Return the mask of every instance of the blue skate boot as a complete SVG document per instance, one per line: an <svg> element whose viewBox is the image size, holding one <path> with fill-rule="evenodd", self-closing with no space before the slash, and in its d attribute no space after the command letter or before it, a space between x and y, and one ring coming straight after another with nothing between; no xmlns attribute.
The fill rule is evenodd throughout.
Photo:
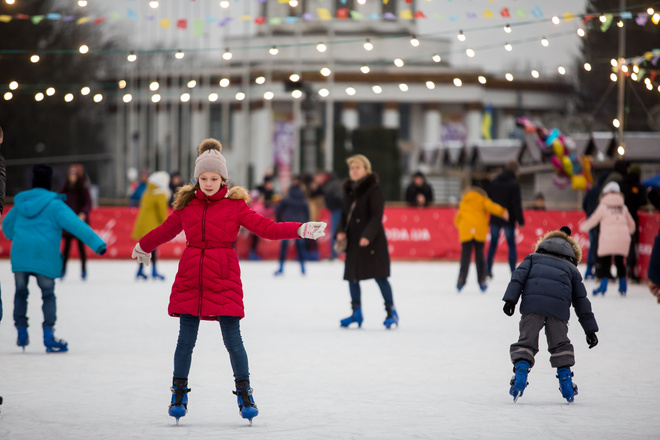
<svg viewBox="0 0 660 440"><path fill-rule="evenodd" d="M22 347L23 351L25 351L25 347L30 344L29 343L29 336L27 331L27 327L17 327L18 334L17 341L17 346Z"/></svg>
<svg viewBox="0 0 660 440"><path fill-rule="evenodd" d="M386 303L385 306L387 314L386 318L383 324L388 330L394 325L394 326L398 327L399 318L398 314L391 303Z"/></svg>
<svg viewBox="0 0 660 440"><path fill-rule="evenodd" d="M621 295L622 296L626 296L627 292L627 279L624 277L619 279L619 292Z"/></svg>
<svg viewBox="0 0 660 440"><path fill-rule="evenodd" d="M587 280L594 279L594 275L593 266L587 265L587 267L584 275L584 279L585 281Z"/></svg>
<svg viewBox="0 0 660 440"><path fill-rule="evenodd" d="M251 425L252 423L252 419L258 415L258 409L252 396L253 390L250 386L248 380L236 381L236 390L232 393L237 396L237 399L239 408L239 412L242 418L247 419Z"/></svg>
<svg viewBox="0 0 660 440"><path fill-rule="evenodd" d="M176 419L177 426L180 418L186 415L187 411L188 398L187 394L192 390L187 386L188 382L187 378L175 378L173 381L173 386L171 387L172 395L171 403L168 411L169 415Z"/></svg>
<svg viewBox="0 0 660 440"><path fill-rule="evenodd" d="M353 311L352 315L348 317L341 320L340 322L340 326L345 328L349 327L349 325L353 323L357 323L360 328L363 321L363 316L361 310L361 303L352 303L352 307Z"/></svg>
<svg viewBox="0 0 660 440"><path fill-rule="evenodd" d="M608 280L607 278L603 278L601 281L600 286L597 288L593 290L593 294L596 295L600 292L603 296L607 290Z"/></svg>
<svg viewBox="0 0 660 440"><path fill-rule="evenodd" d="M157 272L155 264L154 265L152 271L152 278L154 279L165 280L165 277Z"/></svg>
<svg viewBox="0 0 660 440"><path fill-rule="evenodd" d="M557 377L559 380L559 390L561 391L562 395L569 403L574 401L574 396L578 394L578 389L577 385L572 383L573 374L568 366L563 368L557 368Z"/></svg>
<svg viewBox="0 0 660 440"><path fill-rule="evenodd" d="M148 279L147 275L144 272L144 265L140 263L138 271L136 275L136 279L144 279L144 280Z"/></svg>
<svg viewBox="0 0 660 440"><path fill-rule="evenodd" d="M527 379L528 374L530 370L530 365L528 361L520 360L516 362L513 370L515 374L512 378L510 382L511 387L509 392L513 397L515 403L523 394L524 390L528 384Z"/></svg>
<svg viewBox="0 0 660 440"><path fill-rule="evenodd" d="M44 340L44 344L46 347L46 352L50 353L63 352L68 351L68 344L65 340L56 338L54 336L54 332L53 328L44 328L43 331Z"/></svg>

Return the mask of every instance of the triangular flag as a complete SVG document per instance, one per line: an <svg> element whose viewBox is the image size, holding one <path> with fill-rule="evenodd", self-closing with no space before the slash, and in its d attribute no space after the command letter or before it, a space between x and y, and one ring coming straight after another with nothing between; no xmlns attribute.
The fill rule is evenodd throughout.
<svg viewBox="0 0 660 440"><path fill-rule="evenodd" d="M467 11L466 16L469 19L473 19L477 18L477 14L473 12L468 12Z"/></svg>
<svg viewBox="0 0 660 440"><path fill-rule="evenodd" d="M193 35L198 37L203 35L204 31L204 19L198 18L197 18L193 20Z"/></svg>
<svg viewBox="0 0 660 440"><path fill-rule="evenodd" d="M176 23L176 27L180 29L187 29L187 19L178 19Z"/></svg>
<svg viewBox="0 0 660 440"><path fill-rule="evenodd" d="M500 15L505 18L506 18L510 17L510 13L508 8L507 7L500 9Z"/></svg>
<svg viewBox="0 0 660 440"><path fill-rule="evenodd" d="M539 18L543 17L543 13L540 7L538 6L536 6L532 11L532 15L537 18Z"/></svg>
<svg viewBox="0 0 660 440"><path fill-rule="evenodd" d="M97 25L105 21L106 19L106 17L99 17L94 20L94 24L98 24Z"/></svg>
<svg viewBox="0 0 660 440"><path fill-rule="evenodd" d="M219 27L223 27L227 25L232 19L231 17L225 17L224 19L219 22Z"/></svg>
<svg viewBox="0 0 660 440"><path fill-rule="evenodd" d="M12 16L10 15L0 15L0 22L8 23L9 22L12 20Z"/></svg>
<svg viewBox="0 0 660 440"><path fill-rule="evenodd" d="M622 11L620 17L623 19L632 19L633 17L632 13L628 11L624 11L623 13Z"/></svg>
<svg viewBox="0 0 660 440"><path fill-rule="evenodd" d="M644 26L647 22L649 17L647 13L639 13L637 16L636 20L635 18L636 23L640 26Z"/></svg>
<svg viewBox="0 0 660 440"><path fill-rule="evenodd" d="M258 25L263 25L265 22L265 17L262 16L254 18L254 22Z"/></svg>
<svg viewBox="0 0 660 440"><path fill-rule="evenodd" d="M30 16L26 14L21 14L19 13L14 16L15 19L18 19L25 20L30 18Z"/></svg>
<svg viewBox="0 0 660 440"><path fill-rule="evenodd" d="M269 19L269 23L273 25L278 25L282 23L282 18L280 17L274 17Z"/></svg>
<svg viewBox="0 0 660 440"><path fill-rule="evenodd" d="M32 16L31 19L32 23L36 25L37 24L41 22L44 18L44 15L34 15L36 16Z"/></svg>
<svg viewBox="0 0 660 440"><path fill-rule="evenodd" d="M238 19L242 21L247 21L251 20L251 16L249 15L243 15Z"/></svg>
<svg viewBox="0 0 660 440"><path fill-rule="evenodd" d="M573 13L567 12L563 15L563 17L566 22L568 22L576 18L576 17Z"/></svg>
<svg viewBox="0 0 660 440"><path fill-rule="evenodd" d="M76 22L78 25L86 23L90 21L92 19L89 17L80 17Z"/></svg>
<svg viewBox="0 0 660 440"><path fill-rule="evenodd" d="M61 14L57 13L50 13L46 15L46 19L51 20L60 20L61 16Z"/></svg>
<svg viewBox="0 0 660 440"><path fill-rule="evenodd" d="M314 15L310 12L304 12L302 15L303 20L308 20L306 21L314 20Z"/></svg>
<svg viewBox="0 0 660 440"><path fill-rule="evenodd" d="M171 23L171 19L161 19L159 23L160 27L167 29L170 27Z"/></svg>
<svg viewBox="0 0 660 440"><path fill-rule="evenodd" d="M379 14L374 12L369 15L369 19L372 20L380 20L380 18L381 18Z"/></svg>
<svg viewBox="0 0 660 440"><path fill-rule="evenodd" d="M284 22L289 23L295 23L300 19L296 16L288 16L284 18Z"/></svg>
<svg viewBox="0 0 660 440"><path fill-rule="evenodd" d="M318 8L317 12L318 12L319 19L324 20L330 20L333 18L332 17L328 9L324 8Z"/></svg>
<svg viewBox="0 0 660 440"><path fill-rule="evenodd" d="M608 30L611 25L613 20L613 14L604 14L606 21L601 24L601 31L604 32Z"/></svg>
<svg viewBox="0 0 660 440"><path fill-rule="evenodd" d="M523 8L518 8L520 9L516 10L516 16L520 18L525 18L526 16L526 14Z"/></svg>
<svg viewBox="0 0 660 440"><path fill-rule="evenodd" d="M128 7L127 12L128 19L132 20L136 20L138 19L138 15L137 14L133 9L129 8Z"/></svg>
<svg viewBox="0 0 660 440"><path fill-rule="evenodd" d="M116 12L112 12L108 14L109 18L116 20L121 20L122 18L121 14L120 14Z"/></svg>
<svg viewBox="0 0 660 440"><path fill-rule="evenodd" d="M402 19L409 20L413 18L412 13L410 9L407 9L400 12L400 16Z"/></svg>
<svg viewBox="0 0 660 440"><path fill-rule="evenodd" d="M452 21L456 21L460 19L462 17L459 15L453 15L449 17L449 20Z"/></svg>
<svg viewBox="0 0 660 440"><path fill-rule="evenodd" d="M339 8L341 9L337 9L336 14L337 14L337 18L342 19L347 19L348 17L348 8Z"/></svg>
<svg viewBox="0 0 660 440"><path fill-rule="evenodd" d="M493 12L488 9L487 8L483 15L484 18L493 18L494 16Z"/></svg>
<svg viewBox="0 0 660 440"><path fill-rule="evenodd" d="M418 10L413 14L414 18L427 18L425 14L420 10Z"/></svg>
<svg viewBox="0 0 660 440"><path fill-rule="evenodd" d="M386 12L383 14L383 18L389 20L396 20L396 16L391 12Z"/></svg>

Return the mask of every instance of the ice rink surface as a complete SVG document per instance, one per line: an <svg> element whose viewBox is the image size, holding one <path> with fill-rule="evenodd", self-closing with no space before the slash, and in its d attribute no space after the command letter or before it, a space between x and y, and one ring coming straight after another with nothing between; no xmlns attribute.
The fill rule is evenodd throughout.
<svg viewBox="0 0 660 440"><path fill-rule="evenodd" d="M339 329L339 319L350 315L350 300L341 262L310 263L305 277L295 262L287 262L284 277L273 277L277 262L241 262L246 308L242 331L250 362L251 381L260 413L251 427L238 414L229 359L223 345L218 324L206 321L201 327L189 380L189 411L178 427L168 415L173 356L178 330L178 320L167 315L169 293L177 261L159 261L159 270L167 276L166 281L136 281L134 261L91 261L86 282L79 280L79 261L71 261L67 280L57 282L58 316L55 335L69 341L69 353L46 354L42 343L40 291L32 277L29 309L31 342L24 353L17 345L12 317L14 284L8 260L1 260L0 269L4 317L0 325L0 395L5 398L0 410L0 438L11 440L58 439L438 439L659 439L660 431L660 307L644 285L632 285L623 299L612 284L604 297L589 295L600 328L599 345L590 351L577 319L572 312L569 334L576 349L575 381L580 389L572 405L562 399L542 334L539 354L523 396L514 404L508 392L512 369L508 354L509 345L518 339L519 312L508 318L502 311L502 296L510 275L507 265L497 264L487 293L479 292L473 265L462 294L455 291L458 262L393 262L391 282L401 322L398 329L385 331L382 299L374 281L362 282L364 322L362 329ZM595 282L586 282L590 293Z"/></svg>

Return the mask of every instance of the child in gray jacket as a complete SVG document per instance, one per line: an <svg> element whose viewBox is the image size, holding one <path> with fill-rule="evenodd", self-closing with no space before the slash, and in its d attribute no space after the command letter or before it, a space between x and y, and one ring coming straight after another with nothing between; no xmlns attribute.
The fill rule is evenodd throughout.
<svg viewBox="0 0 660 440"><path fill-rule="evenodd" d="M538 340L541 329L545 327L551 366L556 367L562 395L568 402L572 402L577 394L577 386L571 382L573 374L570 369L575 363L573 346L568 337L568 325L571 303L585 332L589 348L596 346L598 342L596 335L598 327L577 266L583 254L576 240L571 237L571 229L564 226L558 231L550 231L539 240L534 253L528 255L513 273L503 299L505 303L503 310L508 316L512 316L518 299L522 296L519 340L510 346L510 353L515 375L511 381L510 393L516 402L528 384L527 375L534 363L534 357L538 351Z"/></svg>

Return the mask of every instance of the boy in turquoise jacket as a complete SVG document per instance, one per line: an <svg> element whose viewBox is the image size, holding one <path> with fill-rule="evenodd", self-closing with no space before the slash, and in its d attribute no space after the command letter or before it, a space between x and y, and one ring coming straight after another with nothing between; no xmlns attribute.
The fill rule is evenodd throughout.
<svg viewBox="0 0 660 440"><path fill-rule="evenodd" d="M53 329L56 319L56 300L54 292L55 278L61 277L62 259L60 248L62 230L66 230L77 237L98 254L103 255L106 250L106 243L65 204L65 195L50 191L52 180L52 169L46 165L34 165L33 170L33 189L19 193L14 199L15 205L4 218L2 228L6 237L13 242L10 257L16 288L14 306L14 319L18 334L17 345L24 349L29 343L27 310L28 284L30 275L35 277L42 292L44 321L42 325L45 345L48 352L63 352L68 350L68 344L63 340L55 338Z"/></svg>

